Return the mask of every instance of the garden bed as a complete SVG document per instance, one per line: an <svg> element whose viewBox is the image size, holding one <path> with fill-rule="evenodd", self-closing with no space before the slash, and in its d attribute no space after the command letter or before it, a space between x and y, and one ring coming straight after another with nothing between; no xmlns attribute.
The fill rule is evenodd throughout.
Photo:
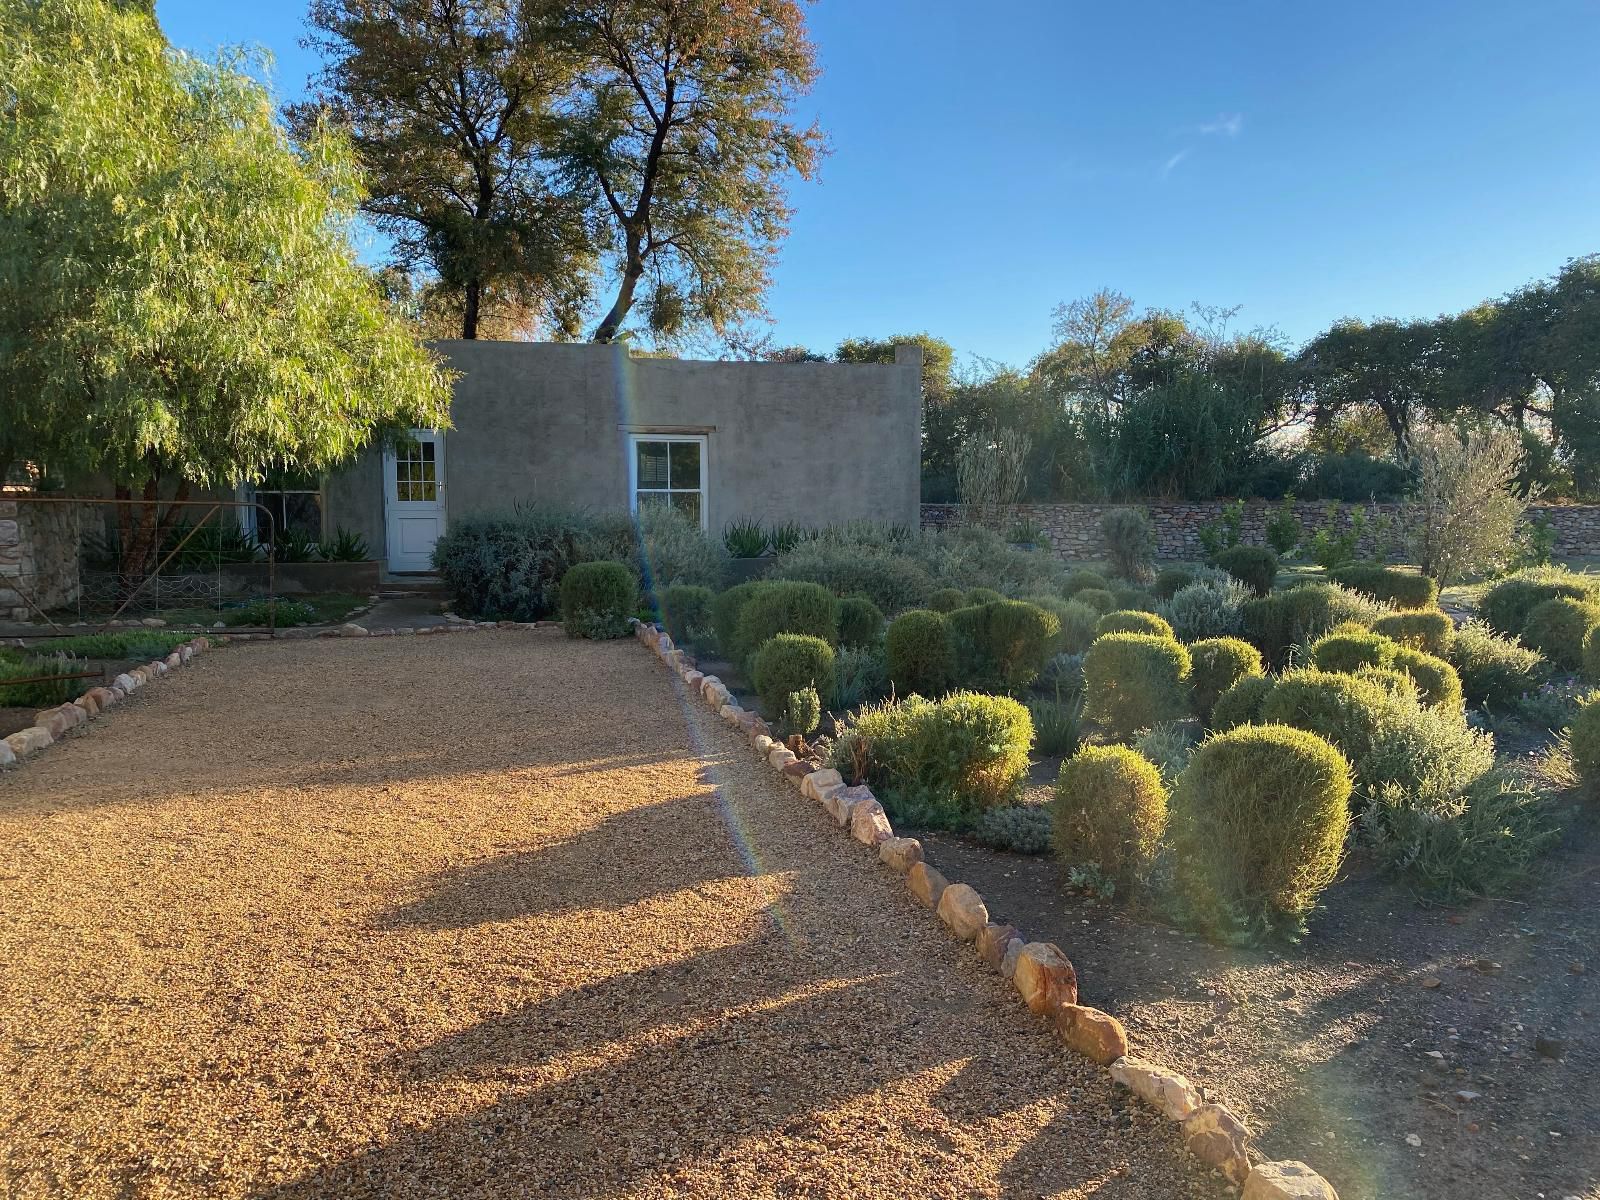
<svg viewBox="0 0 1600 1200"><path fill-rule="evenodd" d="M1564 846L1545 860L1541 887L1518 901L1484 900L1461 909L1427 909L1357 855L1326 894L1304 942L1287 948L1223 949L1132 910L1069 892L1054 859L988 851L959 836L915 830L933 861L983 894L994 914L1064 948L1087 983L1084 1000L1121 1018L1135 1043L1209 1089L1246 1117L1266 1157L1308 1156L1345 1198L1420 1195L1476 1200L1514 1196L1584 1195L1600 1178L1600 1130L1594 1115L1592 1083L1600 1063L1600 911L1592 901L1600 870L1600 834L1590 822L1571 832ZM1562 1043L1560 1059L1545 1057L1534 1046L1539 1037Z"/></svg>

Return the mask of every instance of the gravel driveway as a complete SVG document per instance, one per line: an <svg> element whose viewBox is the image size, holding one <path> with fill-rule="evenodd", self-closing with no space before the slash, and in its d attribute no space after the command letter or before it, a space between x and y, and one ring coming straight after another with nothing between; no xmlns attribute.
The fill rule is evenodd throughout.
<svg viewBox="0 0 1600 1200"><path fill-rule="evenodd" d="M1073 1057L865 851L774 777L634 643L573 643L552 632L501 632L431 638L248 645L211 654L0 780L0 1188L4 1196L337 1198L434 1196L1217 1197L1224 1190L1181 1154L1171 1126L1115 1091L1102 1072Z"/></svg>

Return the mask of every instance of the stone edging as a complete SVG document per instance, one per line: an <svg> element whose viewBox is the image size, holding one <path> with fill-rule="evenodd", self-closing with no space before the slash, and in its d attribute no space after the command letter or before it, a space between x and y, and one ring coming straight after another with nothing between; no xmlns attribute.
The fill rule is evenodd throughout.
<svg viewBox="0 0 1600 1200"><path fill-rule="evenodd" d="M875 850L881 862L904 878L908 889L962 941L973 944L982 960L1013 983L1030 1011L1047 1019L1066 1046L1108 1069L1112 1079L1179 1125L1187 1151L1243 1190L1243 1200L1337 1200L1337 1193L1327 1181L1301 1161L1252 1162L1246 1143L1248 1132L1242 1121L1222 1105L1206 1100L1199 1089L1183 1076L1132 1054L1124 1027L1114 1016L1078 1003L1078 981L1073 965L1055 944L1029 941L1014 925L994 923L980 895L967 884L951 882L926 860L919 840L896 836L882 806L865 785L847 786L838 772L801 758L774 737L761 716L738 705L722 680L697 670L694 659L674 646L670 636L650 624L636 623L634 634L730 725L740 730L770 766L808 798L820 804L854 839Z"/></svg>
<svg viewBox="0 0 1600 1200"><path fill-rule="evenodd" d="M211 641L204 636L200 636L181 644L163 658L130 669L118 675L111 685L91 688L73 701L37 712L34 725L0 740L0 766L12 764L43 750L64 736L66 732L89 721L105 709L113 706L141 687L189 663L194 656L208 650Z"/></svg>

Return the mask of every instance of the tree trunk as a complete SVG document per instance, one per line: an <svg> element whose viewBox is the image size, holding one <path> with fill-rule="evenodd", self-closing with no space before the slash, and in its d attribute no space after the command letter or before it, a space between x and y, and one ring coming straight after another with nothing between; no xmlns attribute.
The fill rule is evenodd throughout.
<svg viewBox="0 0 1600 1200"><path fill-rule="evenodd" d="M627 244L626 265L617 297L613 305L597 328L591 340L596 343L608 344L616 340L621 326L631 308L637 283L644 270L644 262L637 236L629 232Z"/></svg>
<svg viewBox="0 0 1600 1200"><path fill-rule="evenodd" d="M462 324L462 339L473 340L477 338L481 298L481 282L475 279L469 281L466 285Z"/></svg>

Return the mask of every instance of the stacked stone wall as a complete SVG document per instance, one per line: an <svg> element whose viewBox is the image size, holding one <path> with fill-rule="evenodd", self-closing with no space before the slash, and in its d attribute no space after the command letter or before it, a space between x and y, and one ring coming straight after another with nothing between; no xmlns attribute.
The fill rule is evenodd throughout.
<svg viewBox="0 0 1600 1200"><path fill-rule="evenodd" d="M1103 503L1029 503L1016 506L1016 519L1042 528L1053 548L1065 559L1104 559L1106 550L1099 523L1106 512L1130 505ZM1150 513L1156 534L1159 560L1197 560L1205 556L1199 533L1203 526L1221 519L1224 502L1151 502L1138 505ZM1547 520L1555 531L1555 554L1560 557L1600 556L1600 505L1533 505L1529 515ZM1373 557L1378 549L1374 532L1385 518L1398 529L1399 506L1392 503L1340 504L1330 513L1328 502L1296 502L1292 507L1307 536L1330 523L1338 533L1348 529L1354 511L1364 514L1367 528L1357 548L1362 557ZM1265 501L1245 502L1242 522L1243 540L1251 544L1266 545L1266 521L1280 505ZM923 528L940 528L961 521L960 504L923 504L921 510Z"/></svg>
<svg viewBox="0 0 1600 1200"><path fill-rule="evenodd" d="M76 603L80 579L78 570L82 515L80 505L30 502L25 499L0 497L0 617L20 620L37 618L39 609L47 611Z"/></svg>

